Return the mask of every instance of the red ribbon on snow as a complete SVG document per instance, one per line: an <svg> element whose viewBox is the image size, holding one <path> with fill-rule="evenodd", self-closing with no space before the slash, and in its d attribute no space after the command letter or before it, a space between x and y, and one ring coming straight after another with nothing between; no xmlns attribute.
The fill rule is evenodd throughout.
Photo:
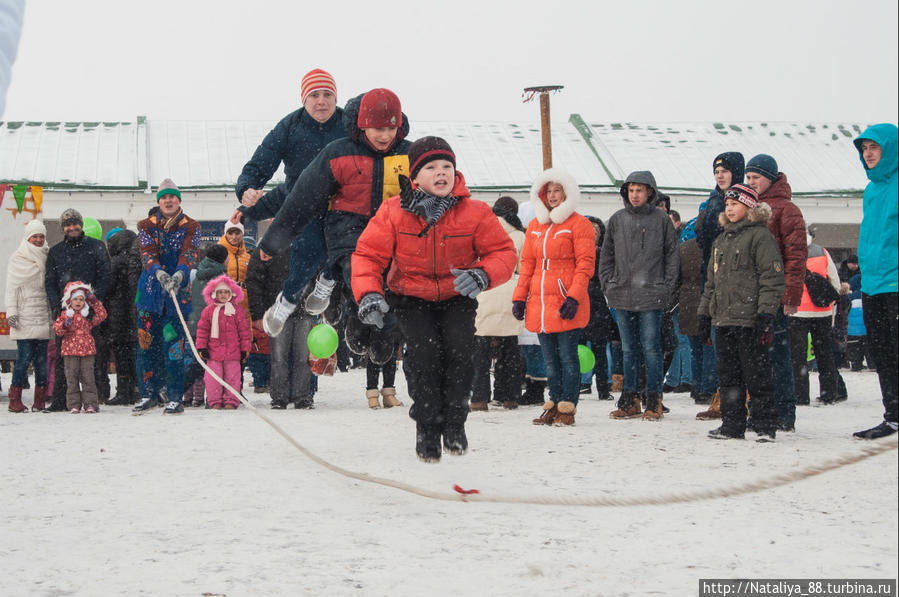
<svg viewBox="0 0 899 597"><path fill-rule="evenodd" d="M466 490L457 484L452 487L457 492L463 495L478 494L481 492L476 489Z"/></svg>

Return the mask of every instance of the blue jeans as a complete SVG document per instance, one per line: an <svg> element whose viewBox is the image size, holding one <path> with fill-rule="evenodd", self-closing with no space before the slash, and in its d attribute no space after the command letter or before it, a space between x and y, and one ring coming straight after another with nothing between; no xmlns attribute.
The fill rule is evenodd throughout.
<svg viewBox="0 0 899 597"><path fill-rule="evenodd" d="M645 361L646 373L646 392L662 394L664 368L662 352L661 331L662 310L644 311L629 311L618 309L616 313L622 343L623 361L623 391L638 392L641 360ZM642 346L642 356L640 351Z"/></svg>
<svg viewBox="0 0 899 597"><path fill-rule="evenodd" d="M169 401L181 402L183 397L185 373L184 350L186 345L183 328L176 314L162 315L139 311L138 322L139 345L136 358L136 366L138 374L138 390L141 398L159 398L160 389L165 385Z"/></svg>
<svg viewBox="0 0 899 597"><path fill-rule="evenodd" d="M676 310L672 316L674 330L677 340L677 347L674 353L673 358L666 376L664 383L670 386L675 387L687 383L692 384L692 361L689 341L687 336L682 334L678 330L678 311Z"/></svg>
<svg viewBox="0 0 899 597"><path fill-rule="evenodd" d="M547 375L547 369L541 346L537 345L519 345L525 362L525 375L533 379L542 380L546 379Z"/></svg>
<svg viewBox="0 0 899 597"><path fill-rule="evenodd" d="M577 348L581 330L576 329L568 331L553 333L539 333L538 336L547 368L547 385L549 389L549 399L555 402L565 401L577 404L579 395L580 375L580 368Z"/></svg>
<svg viewBox="0 0 899 597"><path fill-rule="evenodd" d="M247 367L251 372L253 379L254 388L263 388L269 386L270 376L270 355L258 353L249 353L247 360Z"/></svg>
<svg viewBox="0 0 899 597"><path fill-rule="evenodd" d="M45 387L47 383L47 356L48 340L28 339L26 340L17 340L17 354L11 382L11 386L22 387L27 380L27 372L29 364L33 361L36 387Z"/></svg>
<svg viewBox="0 0 899 597"><path fill-rule="evenodd" d="M284 299L292 303L297 304L303 291L325 262L327 253L321 219L317 218L309 223L293 241L291 245L291 251L289 273L283 284L282 291Z"/></svg>
<svg viewBox="0 0 899 597"><path fill-rule="evenodd" d="M769 355L772 371L772 379L774 387L774 399L779 425L792 428L795 424L795 413L796 401L790 345L789 318L784 314L782 305L776 314L773 329L773 341L769 349Z"/></svg>
<svg viewBox="0 0 899 597"><path fill-rule="evenodd" d="M693 389L700 393L713 395L718 386L717 365L717 360L714 346L705 344L700 342L698 336L688 336L691 354L692 383Z"/></svg>

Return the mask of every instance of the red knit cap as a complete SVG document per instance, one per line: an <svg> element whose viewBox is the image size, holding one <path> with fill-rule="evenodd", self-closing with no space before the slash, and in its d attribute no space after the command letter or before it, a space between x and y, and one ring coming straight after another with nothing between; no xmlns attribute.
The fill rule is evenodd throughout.
<svg viewBox="0 0 899 597"><path fill-rule="evenodd" d="M319 90L328 90L336 95L336 84L332 76L326 71L319 69L313 69L306 74L302 79L301 84L301 92L302 102L304 102L308 95L313 92Z"/></svg>
<svg viewBox="0 0 899 597"><path fill-rule="evenodd" d="M399 98L391 90L379 88L370 91L364 95L361 101L357 120L357 124L360 129L373 128L398 128L402 126L402 112Z"/></svg>

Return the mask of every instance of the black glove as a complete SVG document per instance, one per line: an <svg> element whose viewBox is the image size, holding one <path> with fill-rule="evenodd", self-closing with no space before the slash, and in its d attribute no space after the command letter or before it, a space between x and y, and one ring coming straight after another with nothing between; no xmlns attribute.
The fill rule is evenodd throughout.
<svg viewBox="0 0 899 597"><path fill-rule="evenodd" d="M771 345L773 341L773 330L774 316L769 314L758 313L755 324L755 332L758 339L758 343L762 345Z"/></svg>
<svg viewBox="0 0 899 597"><path fill-rule="evenodd" d="M512 313L515 318L520 321L524 320L526 307L526 301L513 301L512 306Z"/></svg>
<svg viewBox="0 0 899 597"><path fill-rule="evenodd" d="M562 320L571 320L576 316L579 305L578 301L570 297L567 297L558 311Z"/></svg>
<svg viewBox="0 0 899 597"><path fill-rule="evenodd" d="M401 207L406 210L410 210L414 201L413 196L413 190L411 182L407 176L401 174L397 176L400 188Z"/></svg>
<svg viewBox="0 0 899 597"><path fill-rule="evenodd" d="M362 297L359 303L358 318L364 323L368 325L372 325L380 329L383 328L383 316L389 311L389 307L382 295L376 292L370 292Z"/></svg>
<svg viewBox="0 0 899 597"><path fill-rule="evenodd" d="M201 357L204 361L209 361L210 356L209 353L208 349L204 348L200 348L202 349L198 349L198 352Z"/></svg>
<svg viewBox="0 0 899 597"><path fill-rule="evenodd" d="M240 365L242 370L246 368L246 363L249 355L249 351L243 351L242 353L241 351Z"/></svg>
<svg viewBox="0 0 899 597"><path fill-rule="evenodd" d="M698 331L697 336L701 345L707 344L710 342L711 332L711 318L707 315L697 315L697 325Z"/></svg>
<svg viewBox="0 0 899 597"><path fill-rule="evenodd" d="M489 285L489 279L483 269L476 268L465 270L452 268L449 272L455 276L454 285L454 289L462 295L470 298L474 298Z"/></svg>

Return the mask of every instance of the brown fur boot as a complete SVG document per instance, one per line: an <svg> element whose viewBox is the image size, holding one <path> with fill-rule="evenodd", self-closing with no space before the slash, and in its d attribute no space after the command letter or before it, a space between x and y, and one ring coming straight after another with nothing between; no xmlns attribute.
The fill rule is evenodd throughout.
<svg viewBox="0 0 899 597"><path fill-rule="evenodd" d="M543 411L539 417L532 420L533 425L552 425L558 413L558 409L555 403L551 400L544 403L543 407Z"/></svg>
<svg viewBox="0 0 899 597"><path fill-rule="evenodd" d="M623 374L613 374L612 377L611 392L621 392L623 389Z"/></svg>
<svg viewBox="0 0 899 597"><path fill-rule="evenodd" d="M485 401L471 401L470 404L470 411L474 412L475 411L488 411L488 403Z"/></svg>
<svg viewBox="0 0 899 597"><path fill-rule="evenodd" d="M366 389L366 397L368 401L368 405L370 409L376 409L380 408L380 404L379 400L380 394L379 390L376 388L371 389Z"/></svg>
<svg viewBox="0 0 899 597"><path fill-rule="evenodd" d="M640 396L633 392L623 392L617 403L618 408L610 413L610 418L615 419L627 419L640 417L642 413Z"/></svg>
<svg viewBox="0 0 899 597"><path fill-rule="evenodd" d="M720 402L720 394L718 390L716 390L708 410L700 412L696 416L696 420L712 420L721 419Z"/></svg>
<svg viewBox="0 0 899 597"><path fill-rule="evenodd" d="M385 387L381 389L382 403L384 408L388 408L400 406L403 404L400 400L396 398L396 389L392 387Z"/></svg>
<svg viewBox="0 0 899 597"><path fill-rule="evenodd" d="M8 408L9 412L15 413L28 412L28 408L22 403L21 394L22 396L22 387L18 386L10 386L9 391L9 404Z"/></svg>
<svg viewBox="0 0 899 597"><path fill-rule="evenodd" d="M654 392L647 393L647 406L643 414L643 421L660 421L663 417L663 412L662 395Z"/></svg>
<svg viewBox="0 0 899 597"><path fill-rule="evenodd" d="M31 408L32 412L38 412L42 411L45 407L46 395L46 386L35 386L34 395L34 399L33 404Z"/></svg>
<svg viewBox="0 0 899 597"><path fill-rule="evenodd" d="M553 426L571 426L575 425L575 421L576 407L574 403L567 401L560 401L557 406L558 412L553 422Z"/></svg>

